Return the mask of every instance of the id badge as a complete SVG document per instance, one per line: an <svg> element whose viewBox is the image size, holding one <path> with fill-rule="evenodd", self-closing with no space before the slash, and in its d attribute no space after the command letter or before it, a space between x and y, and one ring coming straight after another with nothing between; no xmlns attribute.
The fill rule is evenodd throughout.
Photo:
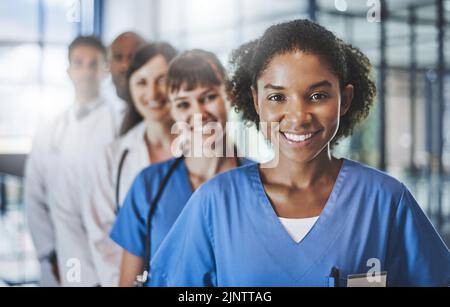
<svg viewBox="0 0 450 307"><path fill-rule="evenodd" d="M382 273L377 273L373 275L369 274L369 275L365 274L349 275L347 279L347 287L387 287L387 272L380 272Z"/></svg>

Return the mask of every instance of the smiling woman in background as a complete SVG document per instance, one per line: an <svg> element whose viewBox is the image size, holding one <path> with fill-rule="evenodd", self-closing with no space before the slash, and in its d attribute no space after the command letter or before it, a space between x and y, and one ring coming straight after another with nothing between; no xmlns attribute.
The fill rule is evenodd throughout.
<svg viewBox="0 0 450 307"><path fill-rule="evenodd" d="M206 131L210 125L224 129L227 122L228 103L225 92L226 73L224 67L213 53L200 50L193 50L184 53L173 60L170 66L167 79L167 94L170 104L172 116L176 123L187 128L182 132L188 141L193 134L199 133L202 142L186 142L182 144L184 152L201 152L199 156L189 155L151 166L141 172L134 182L126 199L111 233L111 238L124 249L120 282L120 286L133 286L137 276L144 271L143 275L138 279L141 284L147 283L150 257L156 253L160 244L170 229L192 194L199 186L214 176L250 162L245 159L238 159L234 154L232 157L220 155L224 152L233 153L233 145L228 142L225 134L222 139L218 131ZM213 156L203 155L213 147L218 155Z"/></svg>
<svg viewBox="0 0 450 307"><path fill-rule="evenodd" d="M402 183L382 172L353 161L333 157L330 150L340 140L352 134L354 127L365 119L374 100L376 89L370 75L372 68L368 59L357 49L343 42L321 26L307 20L297 20L270 27L260 39L244 45L233 53L232 62L234 69L229 88L230 97L247 121L257 124L270 123L262 132L279 150L276 165L249 165L215 177L196 191L152 260L151 285L162 286L315 286L345 285L348 275L368 273L374 263L378 264L378 272L387 272L387 286L450 286L450 253L408 190Z"/></svg>
<svg viewBox="0 0 450 307"><path fill-rule="evenodd" d="M170 109L165 93L165 82L170 62L176 55L176 50L167 43L154 43L144 46L138 50L128 71L127 77L130 94L133 103L131 113L136 115L141 121L124 136L101 153L97 162L95 173L96 181L83 206L87 232L96 270L102 286L117 286L119 281L119 271L122 251L109 238L109 233L116 218L117 213L136 175L143 169L149 165L164 161L172 158L171 147L173 137L170 132L173 121L170 115Z"/></svg>

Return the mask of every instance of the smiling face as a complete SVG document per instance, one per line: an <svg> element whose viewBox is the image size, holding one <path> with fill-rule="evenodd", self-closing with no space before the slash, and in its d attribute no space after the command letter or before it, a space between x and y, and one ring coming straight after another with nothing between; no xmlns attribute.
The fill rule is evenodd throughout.
<svg viewBox="0 0 450 307"><path fill-rule="evenodd" d="M146 121L161 121L170 117L170 108L165 95L165 82L168 69L168 64L166 60L162 55L158 55L150 60L143 66L131 75L130 82L130 90L133 103L138 111Z"/></svg>
<svg viewBox="0 0 450 307"><path fill-rule="evenodd" d="M290 160L303 163L311 161L330 147L330 143L336 135L339 127L340 119L347 111L350 105L353 93L353 88L350 84L341 90L339 80L319 57L313 54L298 51L277 55L272 59L257 82L257 90L253 89L253 96L256 110L262 123L274 123L278 125L269 125L269 131L263 131L266 137L274 143L279 138L279 149L280 155Z"/></svg>
<svg viewBox="0 0 450 307"><path fill-rule="evenodd" d="M73 49L70 55L70 63L68 70L68 74L73 83L78 96L83 96L93 98L97 96L106 73L106 64L104 54L96 48L86 45L80 45Z"/></svg>
<svg viewBox="0 0 450 307"><path fill-rule="evenodd" d="M227 116L226 96L224 90L224 86L199 86L190 91L186 90L185 84L178 92L170 93L169 98L171 105L171 113L174 120L178 123L186 123L189 128L191 133L195 132L202 133L203 143L207 145L214 143L216 135L215 127L219 125L222 129L226 126ZM195 122L196 118L201 116L201 122Z"/></svg>
<svg viewBox="0 0 450 307"><path fill-rule="evenodd" d="M126 34L118 37L113 43L110 48L110 56L109 60L110 70L113 82L116 88L117 93L119 97L123 99L127 99L127 72L132 61L134 55L137 50L143 43L142 39L136 35L130 34Z"/></svg>

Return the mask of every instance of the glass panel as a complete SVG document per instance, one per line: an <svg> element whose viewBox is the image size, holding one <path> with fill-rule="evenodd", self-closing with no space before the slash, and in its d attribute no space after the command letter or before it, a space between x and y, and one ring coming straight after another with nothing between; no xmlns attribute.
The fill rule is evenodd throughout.
<svg viewBox="0 0 450 307"><path fill-rule="evenodd" d="M273 19L277 17L285 17L291 15L304 14L307 9L307 5L308 1L286 0L242 0L241 6L245 15L245 20L255 20L255 21L263 19L265 20L269 19Z"/></svg>
<svg viewBox="0 0 450 307"><path fill-rule="evenodd" d="M40 54L40 48L36 45L25 44L21 45L17 45L8 47L0 47L0 77L1 83L25 83L36 82L38 77Z"/></svg>
<svg viewBox="0 0 450 307"><path fill-rule="evenodd" d="M13 41L36 41L38 38L38 0L15 0L13 1L0 1L0 40Z"/></svg>
<svg viewBox="0 0 450 307"><path fill-rule="evenodd" d="M408 24L396 22L387 22L386 26L387 36L387 60L390 66L400 66L405 67L409 66L410 58L409 38L410 34L410 30Z"/></svg>
<svg viewBox="0 0 450 307"><path fill-rule="evenodd" d="M160 8L160 29L162 38L166 41L168 36L173 36L181 32L186 24L185 15L183 11L185 3L179 0L165 0L159 2Z"/></svg>
<svg viewBox="0 0 450 307"><path fill-rule="evenodd" d="M36 113L39 109L39 104L37 100L40 93L38 86L8 86L2 85L0 88L0 110L3 110L0 113L0 137L20 137L33 135L35 127L37 123Z"/></svg>
<svg viewBox="0 0 450 307"><path fill-rule="evenodd" d="M388 168L391 173L400 175L409 168L409 155L411 147L412 137L410 127L410 115L411 109L409 93L409 73L402 72L397 70L388 70L386 83L387 87L386 108L386 126L387 130L386 135Z"/></svg>
<svg viewBox="0 0 450 307"><path fill-rule="evenodd" d="M187 20L187 24L188 32L192 32L210 30L213 28L217 28L229 26L232 26L237 19L238 14L237 10L236 1L222 1L200 0L190 0L185 5Z"/></svg>
<svg viewBox="0 0 450 307"><path fill-rule="evenodd" d="M21 284L36 284L39 276L39 266L35 252L27 226L22 198L23 182L18 178L0 174L0 184L4 186L6 203L5 211L0 212L0 236L3 240L0 240L0 287L4 286Z"/></svg>
<svg viewBox="0 0 450 307"><path fill-rule="evenodd" d="M43 80L46 85L66 85L70 82L66 71L68 66L68 51L66 46L48 46L44 48L42 71Z"/></svg>
<svg viewBox="0 0 450 307"><path fill-rule="evenodd" d="M63 0L65 1L46 0L44 1L45 7L45 15L46 21L44 30L45 36L45 40L49 42L69 43L73 37L77 34L77 23L71 22L68 17L69 9L78 9L70 5L75 1Z"/></svg>
<svg viewBox="0 0 450 307"><path fill-rule="evenodd" d="M216 32L208 32L203 34L201 33L194 35L189 36L189 39L187 47L188 49L197 48L205 49L209 51L216 52L220 52L224 53L230 52L233 46L237 45L236 41L237 37L234 28L230 29L227 29Z"/></svg>

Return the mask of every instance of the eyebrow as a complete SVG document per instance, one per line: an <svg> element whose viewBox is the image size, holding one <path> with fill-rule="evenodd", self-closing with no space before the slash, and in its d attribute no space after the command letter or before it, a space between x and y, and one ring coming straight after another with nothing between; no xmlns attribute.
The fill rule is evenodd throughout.
<svg viewBox="0 0 450 307"><path fill-rule="evenodd" d="M332 87L332 83L327 80L324 80L309 86L308 90L310 91L320 87ZM268 84L264 86L264 89L283 90L286 88L278 85Z"/></svg>
<svg viewBox="0 0 450 307"><path fill-rule="evenodd" d="M175 100L175 102L189 99L189 97L176 97L178 98L175 98L174 102Z"/></svg>
<svg viewBox="0 0 450 307"><path fill-rule="evenodd" d="M198 95L198 97L200 97L204 96L211 91L215 90L212 88L208 88L210 89L207 89ZM173 101L177 102L176 101L189 99L189 97L178 97Z"/></svg>
<svg viewBox="0 0 450 307"><path fill-rule="evenodd" d="M283 90L286 89L282 86L275 85L271 84L268 84L264 86L264 89L270 89L279 90Z"/></svg>
<svg viewBox="0 0 450 307"><path fill-rule="evenodd" d="M308 88L310 91L320 87L332 87L331 81L330 83L328 80L323 80L323 81L316 83L312 85Z"/></svg>

